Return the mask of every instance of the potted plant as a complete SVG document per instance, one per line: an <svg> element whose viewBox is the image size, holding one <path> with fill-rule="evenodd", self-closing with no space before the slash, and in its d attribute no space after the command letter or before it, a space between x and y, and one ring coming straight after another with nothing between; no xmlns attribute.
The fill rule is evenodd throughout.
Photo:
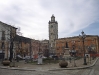
<svg viewBox="0 0 99 75"><path fill-rule="evenodd" d="M63 60L59 62L59 66L62 68L66 68L68 66L68 62L67 62Z"/></svg>
<svg viewBox="0 0 99 75"><path fill-rule="evenodd" d="M9 66L10 65L10 61L6 58L5 58L2 63L4 66Z"/></svg>

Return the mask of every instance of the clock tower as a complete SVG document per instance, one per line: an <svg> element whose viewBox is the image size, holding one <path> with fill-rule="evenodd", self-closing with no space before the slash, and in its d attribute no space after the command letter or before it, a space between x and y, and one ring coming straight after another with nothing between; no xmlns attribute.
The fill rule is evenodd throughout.
<svg viewBox="0 0 99 75"><path fill-rule="evenodd" d="M58 24L56 20L55 22L55 16L53 14L51 17L51 21L49 21L49 51L50 55L54 55L56 53L55 48L55 39L58 39Z"/></svg>

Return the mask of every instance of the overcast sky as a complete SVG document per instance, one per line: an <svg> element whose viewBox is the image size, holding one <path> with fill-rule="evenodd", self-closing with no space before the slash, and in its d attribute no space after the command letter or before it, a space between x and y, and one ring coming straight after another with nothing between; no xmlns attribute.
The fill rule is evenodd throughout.
<svg viewBox="0 0 99 75"><path fill-rule="evenodd" d="M59 38L70 37L74 36L78 36L81 32L83 30L86 34L91 35L99 35L99 0L0 0L0 21L1 21L8 24L12 25L16 27L20 27L20 31L21 31L23 36L28 37L39 40L40 39L48 39L49 34L48 31L48 23L51 18L52 14L54 14L55 18L55 19L58 23L58 34Z"/></svg>

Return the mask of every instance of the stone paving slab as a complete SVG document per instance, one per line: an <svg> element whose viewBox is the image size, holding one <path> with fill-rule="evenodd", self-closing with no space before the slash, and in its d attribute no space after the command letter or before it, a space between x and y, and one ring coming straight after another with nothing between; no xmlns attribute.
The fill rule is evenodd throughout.
<svg viewBox="0 0 99 75"><path fill-rule="evenodd" d="M7 69L17 70L21 70L28 71L26 70L31 71L49 71L62 70L67 70L80 69L86 68L94 66L94 65L98 59L97 57L96 59L91 61L92 62L87 64L89 65L83 65L83 59L82 59L75 61L77 67L72 66L74 65L74 64L73 60L71 63L69 63L67 68L60 68L58 63L50 64L52 63L48 64L36 65L34 65L29 63L25 63L24 61L17 62L15 63L16 67L14 67L4 66L0 64L0 68Z"/></svg>

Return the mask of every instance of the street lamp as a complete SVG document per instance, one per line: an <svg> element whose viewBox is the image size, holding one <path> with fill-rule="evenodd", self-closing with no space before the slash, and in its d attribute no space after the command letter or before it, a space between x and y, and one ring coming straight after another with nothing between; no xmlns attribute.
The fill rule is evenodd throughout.
<svg viewBox="0 0 99 75"><path fill-rule="evenodd" d="M82 30L81 34L83 35L79 35L79 39L80 37L83 43L83 47L84 53L84 65L87 65L86 61L85 50L84 41L86 37L86 35Z"/></svg>

